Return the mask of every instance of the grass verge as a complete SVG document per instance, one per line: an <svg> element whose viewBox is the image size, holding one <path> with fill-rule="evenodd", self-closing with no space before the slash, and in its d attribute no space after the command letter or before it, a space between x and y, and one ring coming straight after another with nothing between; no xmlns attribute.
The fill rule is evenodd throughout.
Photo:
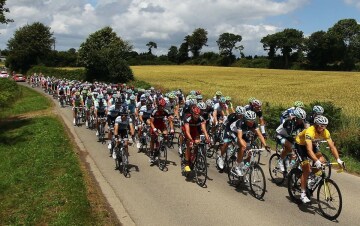
<svg viewBox="0 0 360 226"><path fill-rule="evenodd" d="M21 117L12 114L21 114L48 108L50 104L46 97L24 87L24 92L28 92L28 95L24 95L9 109L5 109L7 118L1 122L0 143L0 225L116 225L117 221L109 214L99 190L91 179L89 174L80 163L78 157L74 151L74 147L59 119L53 116L43 116ZM30 104L33 100L37 104Z"/></svg>

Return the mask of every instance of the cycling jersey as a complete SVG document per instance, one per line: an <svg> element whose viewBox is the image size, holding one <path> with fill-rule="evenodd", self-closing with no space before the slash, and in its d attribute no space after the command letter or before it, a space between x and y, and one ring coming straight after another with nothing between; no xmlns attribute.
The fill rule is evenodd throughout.
<svg viewBox="0 0 360 226"><path fill-rule="evenodd" d="M283 123L284 121L285 120L292 116L294 116L294 113L293 115L295 108L296 107L293 107L289 108L281 113L280 119L280 123Z"/></svg>
<svg viewBox="0 0 360 226"><path fill-rule="evenodd" d="M128 108L130 114L134 114L135 113L136 103L137 102L128 100L127 104L127 108Z"/></svg>
<svg viewBox="0 0 360 226"><path fill-rule="evenodd" d="M203 117L200 116L199 118L195 120L192 116L188 116L185 120L185 125L187 124L189 125L190 133L191 137L194 139L198 139L199 137L202 133L201 129L201 125L206 123L206 122Z"/></svg>
<svg viewBox="0 0 360 226"><path fill-rule="evenodd" d="M321 134L317 133L315 126L313 126L315 125L311 126L305 130L304 130L296 136L296 143L300 145L306 145L306 140L311 140L313 143L318 142L324 140L331 140L330 132L326 129L325 129L320 133Z"/></svg>
<svg viewBox="0 0 360 226"><path fill-rule="evenodd" d="M154 120L153 123L155 128L157 128L161 130L162 131L166 128L164 119L166 118L164 117L169 117L170 115L166 109L159 111L158 109L154 109L152 113L151 114L151 118L155 119Z"/></svg>
<svg viewBox="0 0 360 226"><path fill-rule="evenodd" d="M300 125L296 123L296 121L292 119L287 119L276 129L276 133L282 136L283 137L294 137L305 128L304 124L302 122Z"/></svg>
<svg viewBox="0 0 360 226"><path fill-rule="evenodd" d="M83 100L82 96L77 97L75 96L73 100L74 102L75 107L79 107L81 104Z"/></svg>
<svg viewBox="0 0 360 226"><path fill-rule="evenodd" d="M139 116L142 116L142 118L144 122L148 119L150 118L152 111L153 113L153 108L149 108L145 105L140 108Z"/></svg>

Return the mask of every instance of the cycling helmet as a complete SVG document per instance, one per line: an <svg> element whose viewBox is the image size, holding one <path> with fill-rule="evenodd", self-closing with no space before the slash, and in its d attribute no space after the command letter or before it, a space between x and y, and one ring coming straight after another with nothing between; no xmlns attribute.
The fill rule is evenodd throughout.
<svg viewBox="0 0 360 226"><path fill-rule="evenodd" d="M99 99L103 99L104 98L103 94L99 94L97 98Z"/></svg>
<svg viewBox="0 0 360 226"><path fill-rule="evenodd" d="M295 107L298 107L303 108L304 107L304 103L301 101L295 101L294 104Z"/></svg>
<svg viewBox="0 0 360 226"><path fill-rule="evenodd" d="M314 120L314 123L318 125L326 125L328 124L328 120L325 116L321 115L320 116L316 116Z"/></svg>
<svg viewBox="0 0 360 226"><path fill-rule="evenodd" d="M158 105L164 107L166 106L166 101L164 99L160 99Z"/></svg>
<svg viewBox="0 0 360 226"><path fill-rule="evenodd" d="M117 98L119 98L119 95L115 93L115 95L114 93L112 97L116 99Z"/></svg>
<svg viewBox="0 0 360 226"><path fill-rule="evenodd" d="M245 120L250 121L254 121L256 118L256 113L252 111L248 110L250 111L246 111L244 117L245 115Z"/></svg>
<svg viewBox="0 0 360 226"><path fill-rule="evenodd" d="M221 97L219 101L220 104L225 104L226 103L226 99L223 97Z"/></svg>
<svg viewBox="0 0 360 226"><path fill-rule="evenodd" d="M254 97L250 97L248 100L248 101L250 104L255 100L257 99Z"/></svg>
<svg viewBox="0 0 360 226"><path fill-rule="evenodd" d="M135 96L133 95L131 95L130 98L131 101L134 101L135 100Z"/></svg>
<svg viewBox="0 0 360 226"><path fill-rule="evenodd" d="M206 104L203 102L199 102L198 104L197 102L197 107L201 109L201 110L205 110L206 108Z"/></svg>
<svg viewBox="0 0 360 226"><path fill-rule="evenodd" d="M196 91L192 90L190 91L190 95L196 95Z"/></svg>
<svg viewBox="0 0 360 226"><path fill-rule="evenodd" d="M255 99L251 102L252 104L252 106L257 107L261 107L262 106L262 102L259 100Z"/></svg>
<svg viewBox="0 0 360 226"><path fill-rule="evenodd" d="M127 109L126 108L122 108L120 111L120 115L123 116L128 115Z"/></svg>
<svg viewBox="0 0 360 226"><path fill-rule="evenodd" d="M220 91L216 91L215 95L218 96L222 96L222 92Z"/></svg>
<svg viewBox="0 0 360 226"><path fill-rule="evenodd" d="M296 118L303 119L303 121L306 117L306 113L302 108L298 107L294 110L293 114L294 114Z"/></svg>
<svg viewBox="0 0 360 226"><path fill-rule="evenodd" d="M81 91L81 94L87 94L87 89L86 91L85 89Z"/></svg>
<svg viewBox="0 0 360 226"><path fill-rule="evenodd" d="M196 93L196 95L201 95L201 91L199 90L197 90Z"/></svg>
<svg viewBox="0 0 360 226"><path fill-rule="evenodd" d="M230 96L226 96L225 99L227 101L231 101L231 97Z"/></svg>
<svg viewBox="0 0 360 226"><path fill-rule="evenodd" d="M150 95L150 93L146 92L145 95L147 97L151 96Z"/></svg>
<svg viewBox="0 0 360 226"><path fill-rule="evenodd" d="M212 100L211 99L207 99L209 100L206 100L206 105L210 107L212 107L214 105Z"/></svg>
<svg viewBox="0 0 360 226"><path fill-rule="evenodd" d="M155 90L154 87L150 87L150 90L153 91Z"/></svg>
<svg viewBox="0 0 360 226"><path fill-rule="evenodd" d="M246 109L245 108L241 106L237 106L235 110L236 114L240 115L244 115L246 111Z"/></svg>
<svg viewBox="0 0 360 226"><path fill-rule="evenodd" d="M76 97L77 96L80 96L80 92L76 91L78 92L75 92Z"/></svg>
<svg viewBox="0 0 360 226"><path fill-rule="evenodd" d="M320 105L315 105L313 108L313 112L317 114L323 114L324 112L324 111L323 107L319 106Z"/></svg>
<svg viewBox="0 0 360 226"><path fill-rule="evenodd" d="M90 92L89 91L87 95L88 97L94 95Z"/></svg>
<svg viewBox="0 0 360 226"><path fill-rule="evenodd" d="M201 113L200 108L196 106L193 106L191 109L191 111L192 113L197 115Z"/></svg>
<svg viewBox="0 0 360 226"><path fill-rule="evenodd" d="M126 92L129 94L130 94L134 91L130 89L129 89L128 88Z"/></svg>
<svg viewBox="0 0 360 226"><path fill-rule="evenodd" d="M189 99L189 105L196 105L197 104L197 100L195 99Z"/></svg>
<svg viewBox="0 0 360 226"><path fill-rule="evenodd" d="M168 98L173 99L177 98L176 97L174 93L170 93L168 96Z"/></svg>
<svg viewBox="0 0 360 226"><path fill-rule="evenodd" d="M203 97L202 95L198 95L197 94L196 99L200 100L204 98Z"/></svg>

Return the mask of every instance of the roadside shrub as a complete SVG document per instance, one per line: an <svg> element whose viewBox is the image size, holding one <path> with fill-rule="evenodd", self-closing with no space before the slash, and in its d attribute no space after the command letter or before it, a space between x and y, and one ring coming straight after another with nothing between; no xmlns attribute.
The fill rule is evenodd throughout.
<svg viewBox="0 0 360 226"><path fill-rule="evenodd" d="M137 81L136 79L128 83L128 85L133 86L137 88L150 89L151 85L152 84L148 84L150 83L144 81L138 80Z"/></svg>
<svg viewBox="0 0 360 226"><path fill-rule="evenodd" d="M0 80L0 88L1 92L0 93L0 109L2 109L5 107L9 106L17 99L21 96L21 92L19 87L16 83L15 81L8 79L3 78L1 79Z"/></svg>
<svg viewBox="0 0 360 226"><path fill-rule="evenodd" d="M360 118L353 118L351 119L343 120L347 122L348 123L343 122L343 126L344 127L339 130L332 133L333 139L335 142L338 149L346 156L351 156L355 158L359 161L360 161Z"/></svg>
<svg viewBox="0 0 360 226"><path fill-rule="evenodd" d="M71 80L77 80L81 81L85 80L85 70L83 69L79 69L69 70L54 68L43 66L34 66L26 73L29 75L35 73L41 73L47 76L59 78L63 78Z"/></svg>
<svg viewBox="0 0 360 226"><path fill-rule="evenodd" d="M270 136L274 135L275 133L276 128L280 125L280 116L281 114L286 108L280 105L277 105L271 106L270 103L266 102L263 105L263 112L264 118L266 122L266 129Z"/></svg>
<svg viewBox="0 0 360 226"><path fill-rule="evenodd" d="M342 109L334 105L332 102L328 101L324 102L318 101L313 101L315 102L311 102L309 105L305 106L305 111L306 109L307 114L311 114L313 106L318 105L322 106L324 109L324 116L325 116L329 119L329 123L328 128L332 131L340 129L340 128L342 124Z"/></svg>

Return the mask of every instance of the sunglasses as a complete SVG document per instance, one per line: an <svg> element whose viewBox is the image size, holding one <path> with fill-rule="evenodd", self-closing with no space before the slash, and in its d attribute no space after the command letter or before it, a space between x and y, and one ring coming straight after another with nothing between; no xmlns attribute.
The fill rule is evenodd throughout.
<svg viewBox="0 0 360 226"><path fill-rule="evenodd" d="M322 128L326 128L328 126L324 124L319 124L318 126Z"/></svg>

